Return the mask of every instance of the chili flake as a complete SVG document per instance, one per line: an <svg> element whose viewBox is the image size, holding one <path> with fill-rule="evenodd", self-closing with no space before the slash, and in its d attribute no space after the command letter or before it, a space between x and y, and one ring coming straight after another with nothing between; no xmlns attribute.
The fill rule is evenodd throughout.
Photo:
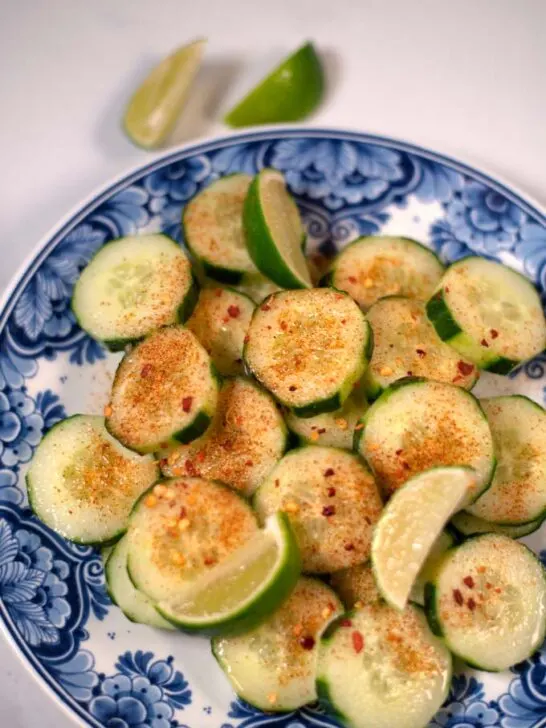
<svg viewBox="0 0 546 728"><path fill-rule="evenodd" d="M264 311L268 311L270 310L270 306L268 304L264 304L259 308Z"/></svg>
<svg viewBox="0 0 546 728"><path fill-rule="evenodd" d="M349 552L354 550L355 548L354 544L352 543L348 543L344 545L344 550Z"/></svg>
<svg viewBox="0 0 546 728"><path fill-rule="evenodd" d="M293 392L297 390L297 386L293 385L292 384L289 388L289 391Z"/></svg>
<svg viewBox="0 0 546 728"><path fill-rule="evenodd" d="M284 331L286 331L288 327L288 324L284 321L283 320L280 324L280 328Z"/></svg>
<svg viewBox="0 0 546 728"><path fill-rule="evenodd" d="M476 603L474 599L472 598L471 598L467 600L467 605L470 611L474 611L476 607Z"/></svg>
<svg viewBox="0 0 546 728"><path fill-rule="evenodd" d="M318 432L319 435L323 434L327 431L326 430L325 428L319 428L317 432Z"/></svg>
<svg viewBox="0 0 546 728"><path fill-rule="evenodd" d="M187 396L189 397L184 397L182 400L182 405L183 411L188 414L191 410L193 402L193 397L191 396Z"/></svg>
<svg viewBox="0 0 546 728"><path fill-rule="evenodd" d="M494 329L491 329L490 332L491 337L494 339L496 339L499 335L498 331Z"/></svg>
<svg viewBox="0 0 546 728"><path fill-rule="evenodd" d="M228 313L231 318L237 318L240 314L240 310L239 306L235 305L230 305L228 308Z"/></svg>
<svg viewBox="0 0 546 728"><path fill-rule="evenodd" d="M336 495L336 491L335 487L329 487L327 491L328 498L329 497L333 497Z"/></svg>
<svg viewBox="0 0 546 728"><path fill-rule="evenodd" d="M486 339L482 339L480 343L481 343L481 346L486 347L488 348L489 346L488 341L487 343Z"/></svg>
<svg viewBox="0 0 546 728"><path fill-rule="evenodd" d="M362 635L359 631L354 631L352 634L352 642L354 650L358 655L364 648L364 639Z"/></svg>
<svg viewBox="0 0 546 728"><path fill-rule="evenodd" d="M328 478L329 477L333 476L335 473L334 469L330 468L328 468L324 473L324 477Z"/></svg>
<svg viewBox="0 0 546 728"><path fill-rule="evenodd" d="M357 282L357 278L353 276L349 276L348 279L350 283L356 284Z"/></svg>
<svg viewBox="0 0 546 728"><path fill-rule="evenodd" d="M153 368L151 364L147 363L142 367L141 372L141 377L145 378L149 376L149 375L152 371Z"/></svg>
<svg viewBox="0 0 546 728"><path fill-rule="evenodd" d="M471 374L472 373L474 369L474 365L465 362L461 360L459 360L457 364L457 367L459 371L463 376L467 376Z"/></svg>
<svg viewBox="0 0 546 728"><path fill-rule="evenodd" d="M180 552L176 551L172 551L171 554L171 559L174 564L178 566L183 566L185 562L185 558L184 557Z"/></svg>
<svg viewBox="0 0 546 728"><path fill-rule="evenodd" d="M352 625L352 621L349 619L344 619L340 621L340 626L345 627L351 627Z"/></svg>
<svg viewBox="0 0 546 728"><path fill-rule="evenodd" d="M186 460L184 464L186 472L191 476L194 477L198 474L196 469L194 465L191 460Z"/></svg>
<svg viewBox="0 0 546 728"><path fill-rule="evenodd" d="M472 577L473 576L466 576L463 580L463 582L467 587L472 588L475 586L475 583Z"/></svg>
<svg viewBox="0 0 546 728"><path fill-rule="evenodd" d="M424 358L426 355L426 351L422 349L418 348L417 350L416 348L416 352L420 358Z"/></svg>
<svg viewBox="0 0 546 728"><path fill-rule="evenodd" d="M334 505L329 505L328 506L324 506L322 510L322 514L323 516L328 517L335 515L336 510Z"/></svg>
<svg viewBox="0 0 546 728"><path fill-rule="evenodd" d="M464 599L462 594L460 590L458 589L454 589L453 592L453 597L455 602L461 607L464 603Z"/></svg>

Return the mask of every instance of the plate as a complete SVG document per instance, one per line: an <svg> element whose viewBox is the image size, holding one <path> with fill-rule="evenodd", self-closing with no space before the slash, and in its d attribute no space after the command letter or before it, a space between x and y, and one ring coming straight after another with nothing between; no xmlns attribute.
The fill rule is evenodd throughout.
<svg viewBox="0 0 546 728"><path fill-rule="evenodd" d="M266 165L281 170L299 205L310 236L310 250L330 255L358 235L379 233L412 236L434 248L445 262L474 253L498 259L526 273L544 292L546 288L546 215L506 186L452 159L397 141L363 134L323 130L276 130L239 135L178 150L118 180L86 202L38 249L2 303L0 318L0 623L29 668L67 710L84 725L118 728L330 728L338 724L314 706L286 715L266 715L236 699L211 654L207 639L160 632L129 622L109 600L97 551L65 542L36 520L28 509L24 477L33 452L44 433L61 418L79 412L102 413L119 355L108 354L78 328L70 311L70 293L80 271L100 245L121 235L163 230L180 241L180 212L188 200L213 180L238 171L253 174ZM539 728L546 718L546 648L532 658L500 676L463 670L454 679L450 698L430 725L445 728ZM546 389L546 355L541 355L505 379L485 374L476 391L481 395L510 391L525 393L544 405ZM545 526L526 541L546 560L546 530Z"/></svg>

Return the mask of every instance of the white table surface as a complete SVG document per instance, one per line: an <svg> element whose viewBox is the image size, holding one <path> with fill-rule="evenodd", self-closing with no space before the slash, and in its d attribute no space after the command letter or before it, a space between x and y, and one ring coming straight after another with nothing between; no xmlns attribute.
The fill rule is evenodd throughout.
<svg viewBox="0 0 546 728"><path fill-rule="evenodd" d="M502 177L546 205L546 1L537 0L193 0L0 0L0 135L2 154L0 225L0 291L24 259L51 226L98 186L130 167L149 161L152 155L132 147L120 130L120 116L128 95L149 65L185 40L205 35L210 40L199 91L180 126L179 137L186 140L227 131L216 121L222 108L270 65L308 38L315 40L326 60L330 82L329 98L310 123L323 126L340 126L402 138L457 157ZM66 728L74 724L36 683L0 636L0 728Z"/></svg>

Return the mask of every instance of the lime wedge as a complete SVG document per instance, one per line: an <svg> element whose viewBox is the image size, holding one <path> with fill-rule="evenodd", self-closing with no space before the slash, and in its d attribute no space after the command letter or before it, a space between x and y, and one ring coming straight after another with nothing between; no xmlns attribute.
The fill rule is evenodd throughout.
<svg viewBox="0 0 546 728"><path fill-rule="evenodd" d="M156 608L167 620L183 631L217 635L231 634L245 631L257 625L274 612L289 595L297 583L301 569L300 554L288 518L284 513L277 513L267 520L264 529L260 531L241 548L171 599L159 603Z"/></svg>
<svg viewBox="0 0 546 728"><path fill-rule="evenodd" d="M149 149L155 148L163 142L172 130L181 112L187 98L188 92L199 68L206 44L206 40L197 40L180 48L159 63L150 73L131 98L124 117L124 128L129 137L136 145Z"/></svg>
<svg viewBox="0 0 546 728"><path fill-rule="evenodd" d="M233 128L259 124L286 122L303 119L315 109L322 99L324 88L324 76L321 63L312 43L308 42L286 59L231 110L225 117L224 122Z"/></svg>
<svg viewBox="0 0 546 728"><path fill-rule="evenodd" d="M460 507L470 489L475 486L477 475L473 469L462 467L438 467L421 473L409 480L393 496L385 508L375 528L371 552L372 563L378 587L384 598L391 606L401 609L405 607L416 578L447 522Z"/></svg>
<svg viewBox="0 0 546 728"><path fill-rule="evenodd" d="M310 275L302 248L305 233L296 204L287 190L282 174L272 169L264 169L254 179L249 188L243 210L243 224L247 248L254 263L261 273L282 288L312 288Z"/></svg>

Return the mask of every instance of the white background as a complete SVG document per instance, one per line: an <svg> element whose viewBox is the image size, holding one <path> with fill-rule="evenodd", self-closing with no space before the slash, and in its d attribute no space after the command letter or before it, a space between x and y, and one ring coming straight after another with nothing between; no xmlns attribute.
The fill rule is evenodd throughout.
<svg viewBox="0 0 546 728"><path fill-rule="evenodd" d="M315 41L325 57L330 83L328 99L310 123L322 126L338 126L402 138L459 158L502 177L546 205L546 0L161 0L0 0L0 291L47 230L96 187L130 167L150 161L152 155L132 147L119 128L125 100L149 66L178 45L194 37L207 36L210 44L197 92L178 131L179 140L226 132L217 120L221 111L268 67L308 38ZM0 728L65 728L72 724L47 695L42 692L0 636Z"/></svg>

